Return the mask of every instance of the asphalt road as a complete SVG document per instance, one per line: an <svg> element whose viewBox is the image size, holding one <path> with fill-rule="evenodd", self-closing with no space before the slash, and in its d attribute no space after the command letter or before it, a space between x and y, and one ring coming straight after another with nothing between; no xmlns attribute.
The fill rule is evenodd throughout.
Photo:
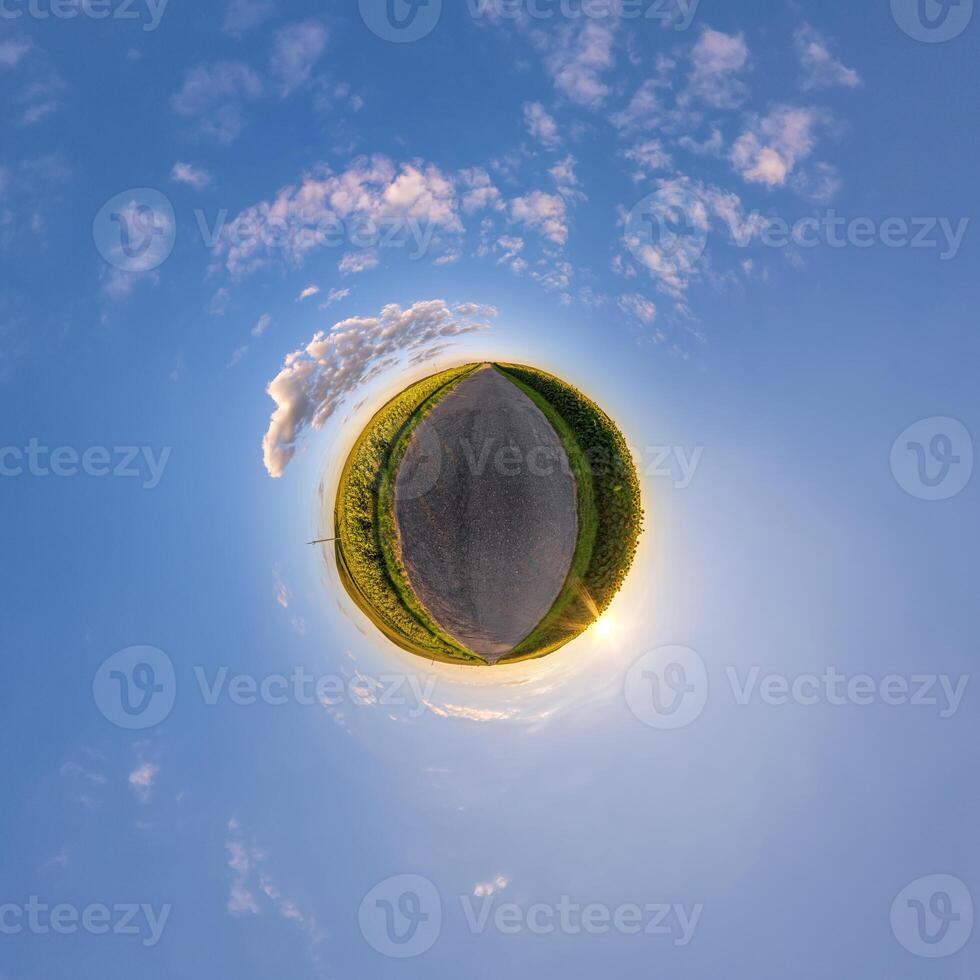
<svg viewBox="0 0 980 980"><path fill-rule="evenodd" d="M578 532L576 486L559 438L539 408L517 387L493 368L485 366L459 384L416 429L396 479L395 508L402 556L413 590L442 629L468 648L494 662L512 650L545 616L561 589L571 563Z"/></svg>

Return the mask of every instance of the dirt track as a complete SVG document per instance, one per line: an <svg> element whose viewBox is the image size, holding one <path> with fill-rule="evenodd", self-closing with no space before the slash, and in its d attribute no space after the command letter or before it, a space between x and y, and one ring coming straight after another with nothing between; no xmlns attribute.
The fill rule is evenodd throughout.
<svg viewBox="0 0 980 980"><path fill-rule="evenodd" d="M578 531L576 489L561 442L542 412L521 390L490 366L469 376L444 398L415 432L396 480L395 505L403 558L413 590L442 628L465 646L494 662L526 637L549 610L562 587L573 557Z"/></svg>

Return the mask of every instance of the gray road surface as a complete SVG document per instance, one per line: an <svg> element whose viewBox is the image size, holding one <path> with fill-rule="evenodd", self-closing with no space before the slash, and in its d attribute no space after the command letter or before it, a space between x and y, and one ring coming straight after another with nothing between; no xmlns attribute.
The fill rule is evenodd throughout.
<svg viewBox="0 0 980 980"><path fill-rule="evenodd" d="M558 595L570 567L578 532L576 487L561 442L542 412L523 392L493 368L484 367L466 379L444 398L415 432L396 480L395 507L403 559L414 591L441 627L458 641L493 662L512 650L541 621Z"/></svg>

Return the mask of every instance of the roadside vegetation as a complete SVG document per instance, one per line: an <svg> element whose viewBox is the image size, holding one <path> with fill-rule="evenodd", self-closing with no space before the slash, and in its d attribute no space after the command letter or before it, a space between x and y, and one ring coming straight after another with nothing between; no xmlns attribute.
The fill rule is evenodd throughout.
<svg viewBox="0 0 980 980"><path fill-rule="evenodd" d="M639 477L624 438L613 420L577 388L543 371L515 364L496 364L497 369L520 387L539 407L552 424L561 439L578 486L579 538L566 582L550 611L538 626L503 662L515 662L547 655L581 634L606 610L621 587L633 563L644 522Z"/></svg>
<svg viewBox="0 0 980 980"><path fill-rule="evenodd" d="M400 646L418 655L452 663L484 664L483 659L459 645L439 629L412 592L398 554L393 511L393 479L415 427L450 390L479 366L472 364L425 378L391 400L374 416L351 451L340 480L335 511L336 554L339 573L350 596L383 633Z"/></svg>

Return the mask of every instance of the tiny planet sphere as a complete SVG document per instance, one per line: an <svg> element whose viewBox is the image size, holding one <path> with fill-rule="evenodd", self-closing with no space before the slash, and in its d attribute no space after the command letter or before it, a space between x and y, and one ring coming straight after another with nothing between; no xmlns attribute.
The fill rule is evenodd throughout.
<svg viewBox="0 0 980 980"><path fill-rule="evenodd" d="M337 569L348 593L382 633L405 650L430 659L475 666L492 666L542 657L557 650L585 631L609 606L632 564L643 522L638 476L621 432L603 411L576 388L545 372L521 365L484 363L453 368L413 384L378 411L353 447L341 477L334 513Z"/></svg>

